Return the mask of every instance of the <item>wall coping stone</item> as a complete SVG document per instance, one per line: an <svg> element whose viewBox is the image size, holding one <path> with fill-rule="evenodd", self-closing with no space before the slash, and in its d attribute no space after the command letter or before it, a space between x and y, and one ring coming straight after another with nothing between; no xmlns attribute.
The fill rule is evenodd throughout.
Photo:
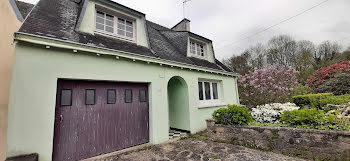
<svg viewBox="0 0 350 161"><path fill-rule="evenodd" d="M214 119L206 119L207 125L214 125L218 127L232 127L236 128L255 129L265 129L272 130L287 131L292 131L304 133L324 134L334 134L346 136L350 136L350 131L344 131L338 130L340 131L332 130L325 130L311 129L301 128L285 127L281 127L263 126L257 126L239 125L230 125L216 124Z"/></svg>

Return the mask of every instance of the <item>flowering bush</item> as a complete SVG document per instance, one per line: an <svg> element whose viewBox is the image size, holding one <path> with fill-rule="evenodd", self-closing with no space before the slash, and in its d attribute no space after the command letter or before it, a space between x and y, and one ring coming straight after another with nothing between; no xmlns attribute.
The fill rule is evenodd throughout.
<svg viewBox="0 0 350 161"><path fill-rule="evenodd" d="M334 77L334 74L340 71L347 70L345 69L350 69L350 61L345 61L343 62L342 62L328 66L324 68L322 68L316 71L311 75L307 81L307 84L315 89L317 89L318 86Z"/></svg>
<svg viewBox="0 0 350 161"><path fill-rule="evenodd" d="M270 66L261 70L257 70L250 74L246 74L239 79L239 89L240 93L241 103L246 105L251 108L257 105L261 105L269 103L281 103L288 102L292 94L293 94L294 88L298 83L297 75L298 73L295 69L286 67L274 66Z"/></svg>
<svg viewBox="0 0 350 161"><path fill-rule="evenodd" d="M270 123L277 124L281 123L281 115L284 111L288 111L297 110L300 108L293 103L288 103L290 102L282 104L280 103L267 104L258 106L256 108L252 108L252 112L251 113L256 122L263 123Z"/></svg>
<svg viewBox="0 0 350 161"><path fill-rule="evenodd" d="M316 91L321 92L331 92L336 95L350 94L350 69L346 69L335 73L333 77L327 81L326 81L317 87Z"/></svg>

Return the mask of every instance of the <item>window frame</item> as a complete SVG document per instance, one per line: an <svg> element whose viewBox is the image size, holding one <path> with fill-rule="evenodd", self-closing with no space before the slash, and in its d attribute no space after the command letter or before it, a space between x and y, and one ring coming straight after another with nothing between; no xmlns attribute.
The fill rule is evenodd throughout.
<svg viewBox="0 0 350 161"><path fill-rule="evenodd" d="M148 102L147 99L148 101L147 97L147 93L146 89L140 89L139 92L139 101L142 102ZM141 92L144 91L145 95L145 100L142 100L141 97Z"/></svg>
<svg viewBox="0 0 350 161"><path fill-rule="evenodd" d="M102 34L103 35L128 41L136 43L136 19L127 17L128 16L121 15L112 11L105 11L108 9L99 9L103 7L97 7L99 8L95 8L94 25L94 32L98 34ZM97 12L101 12L104 13L105 17L104 22L106 21L106 16L107 14L112 16L114 17L113 22L113 33L109 32L105 30L106 22L104 25L104 30L98 29L97 26ZM122 35L118 34L119 24L118 22L119 18L124 19L125 24L124 31L124 35ZM132 27L133 31L132 30L133 38L126 36L127 29L126 21L128 21L132 23ZM129 30L128 32L130 33Z"/></svg>
<svg viewBox="0 0 350 161"><path fill-rule="evenodd" d="M223 104L222 101L223 97L221 91L221 81L213 80L209 80L199 79L198 82L198 95L199 107L209 107ZM210 99L208 99L206 98L205 89L205 83L209 83L210 93ZM216 84L217 90L217 99L214 98L214 91L213 84ZM202 84L202 90L203 100L200 100L200 84Z"/></svg>
<svg viewBox="0 0 350 161"><path fill-rule="evenodd" d="M116 89L107 89L107 101L106 99L107 104L116 104L117 102L117 93ZM114 91L114 96L115 96L114 101L115 102L111 103L109 101L109 97L108 93L109 95L109 91Z"/></svg>
<svg viewBox="0 0 350 161"><path fill-rule="evenodd" d="M133 103L133 90L131 89L125 89L124 92L124 103ZM130 91L131 93L131 97L130 101L131 102L127 101L127 91Z"/></svg>
<svg viewBox="0 0 350 161"><path fill-rule="evenodd" d="M85 103L84 101L85 105L96 105L96 89L85 89ZM87 91L90 90L94 91L94 103L92 104L87 104Z"/></svg>
<svg viewBox="0 0 350 161"><path fill-rule="evenodd" d="M190 55L195 57L204 58L205 58L207 54L206 53L206 44L204 43L199 42L195 40L190 39Z"/></svg>
<svg viewBox="0 0 350 161"><path fill-rule="evenodd" d="M61 108L63 106L72 106L73 98L73 90L71 89L61 89L60 94L60 104ZM70 104L68 105L62 105L62 92L63 90L67 90L70 91Z"/></svg>

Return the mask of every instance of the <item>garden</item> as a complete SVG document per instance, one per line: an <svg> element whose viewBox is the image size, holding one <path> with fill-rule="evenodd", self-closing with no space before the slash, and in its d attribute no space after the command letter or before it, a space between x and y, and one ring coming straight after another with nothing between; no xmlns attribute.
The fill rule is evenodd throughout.
<svg viewBox="0 0 350 161"><path fill-rule="evenodd" d="M298 72L292 68L277 66L270 66L242 76L239 80L240 101L243 106L233 105L227 108L223 108L218 110L213 113L213 117L218 124L237 125L272 126L330 130L350 130L350 61L345 61L322 68L316 71L310 76L305 85L298 82L297 76Z"/></svg>
<svg viewBox="0 0 350 161"><path fill-rule="evenodd" d="M245 75L238 80L241 105L232 105L227 108L222 108L213 112L213 120L207 120L209 132L213 132L212 137L227 142L255 148L297 155L307 159L326 158L325 160L350 159L350 61L346 61L328 66L315 71L307 80L305 84L298 82L298 72L292 68L279 66L270 66Z"/></svg>

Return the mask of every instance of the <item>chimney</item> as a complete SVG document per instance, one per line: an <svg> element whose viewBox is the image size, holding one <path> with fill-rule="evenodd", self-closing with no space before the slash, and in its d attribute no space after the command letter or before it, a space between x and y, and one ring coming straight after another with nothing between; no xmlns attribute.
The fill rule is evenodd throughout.
<svg viewBox="0 0 350 161"><path fill-rule="evenodd" d="M190 31L190 20L189 20L185 18L173 27L170 29L177 31Z"/></svg>

